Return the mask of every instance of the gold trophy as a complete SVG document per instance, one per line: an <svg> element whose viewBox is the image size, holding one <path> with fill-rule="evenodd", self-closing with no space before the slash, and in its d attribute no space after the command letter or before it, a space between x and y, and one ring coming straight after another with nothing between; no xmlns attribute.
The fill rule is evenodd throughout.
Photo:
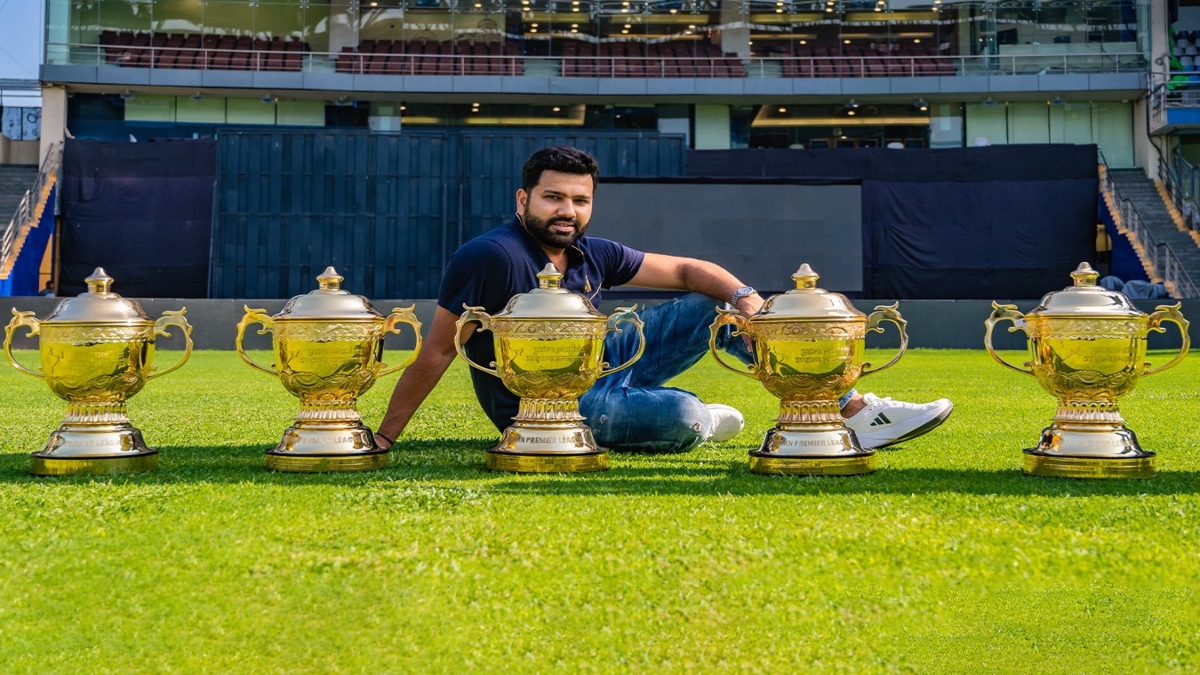
<svg viewBox="0 0 1200 675"><path fill-rule="evenodd" d="M357 398L367 392L379 378L405 368L414 361L421 349L420 325L410 308L395 309L385 318L364 298L339 288L343 279L332 266L317 277L320 289L292 298L278 315L268 316L264 310L247 308L237 328L236 347L242 359L256 369L279 378L285 389L300 399L300 409L294 424L285 430L279 446L267 452L267 469L290 472L318 472L371 470L386 467L388 460L387 449L381 449L357 412ZM400 323L411 325L416 335L416 346L410 359L390 369L382 361L385 334L398 332ZM254 362L243 349L245 328L257 323L263 326L258 334L273 333L274 365L269 369Z"/></svg>
<svg viewBox="0 0 1200 675"><path fill-rule="evenodd" d="M1154 476L1154 453L1140 448L1134 432L1126 427L1117 405L1118 398L1133 391L1139 379L1174 366L1184 359L1189 349L1188 321L1179 313L1180 304L1159 306L1150 316L1137 309L1125 295L1096 286L1099 274L1084 262L1071 274L1075 286L1045 295L1038 306L1023 315L1014 305L993 304L994 310L986 321L985 346L994 359L1006 367L1035 377L1042 387L1058 399L1058 409L1051 425L1044 429L1038 446L1025 450L1024 472L1032 475L1081 478L1137 478ZM1008 320L1015 324L1008 331L1024 330L1028 335L1031 360L1022 369L1005 362L992 347L992 332L997 323ZM1152 369L1144 361L1148 331L1164 332L1162 322L1174 322L1180 329L1183 341L1180 353L1166 365Z"/></svg>
<svg viewBox="0 0 1200 675"><path fill-rule="evenodd" d="M585 297L560 287L562 275L549 263L538 276L540 288L513 297L502 312L490 317L481 307L467 307L457 322L456 349L470 366L500 378L508 390L521 397L514 424L506 428L498 445L488 450L486 462L488 469L517 472L570 472L601 471L609 468L608 451L598 446L579 409L578 398L587 392L597 379L627 368L641 357L645 344L641 320L632 308L620 308L608 318L598 312ZM602 361L605 336L624 321L635 325L641 342L633 357L614 369ZM482 324L476 331L491 330L498 359L488 369L472 361L465 353L460 338L463 326L471 321Z"/></svg>
<svg viewBox="0 0 1200 675"><path fill-rule="evenodd" d="M188 360L192 348L191 327L183 316L186 309L166 312L156 321L149 318L138 303L109 291L113 280L99 267L86 280L88 292L63 301L44 319L36 319L33 312L13 311L14 316L6 328L5 353L10 363L22 372L44 379L52 392L67 401L67 413L60 427L52 433L43 451L32 453L31 474L48 476L133 473L155 469L159 451L146 445L140 430L132 425L126 413L126 401L144 387L146 382L176 370ZM184 355L172 366L159 372L153 365L156 337L168 336L171 325L181 328L186 344ZM13 356L11 343L17 328L26 327L28 337L39 335L41 373L22 366Z"/></svg>
<svg viewBox="0 0 1200 675"><path fill-rule="evenodd" d="M906 323L894 305L877 307L870 317L855 309L845 296L815 287L818 276L806 262L792 277L797 288L769 299L755 316L744 318L734 309L718 309L718 316L711 326L710 350L721 366L738 374L758 379L769 392L780 399L780 411L776 426L768 431L760 448L750 453L750 470L756 473L800 475L853 475L875 471L875 451L862 448L853 432L845 426L837 400L851 390L859 378L890 367L900 359L907 346ZM879 324L885 321L895 323L900 332L900 350L889 362L874 370L863 360L866 331L883 332ZM734 337L745 335L753 340L755 365L734 367L724 361L716 344L719 329L727 325L735 326Z"/></svg>

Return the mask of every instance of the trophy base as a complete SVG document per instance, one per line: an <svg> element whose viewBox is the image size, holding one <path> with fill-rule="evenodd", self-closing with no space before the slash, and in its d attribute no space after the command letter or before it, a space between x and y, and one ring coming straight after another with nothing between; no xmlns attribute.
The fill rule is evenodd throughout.
<svg viewBox="0 0 1200 675"><path fill-rule="evenodd" d="M385 468L389 462L388 450L379 448L375 443L372 431L360 423L339 423L317 424L300 422L285 430L281 443L275 448L266 452L266 468L273 471L305 473L364 471Z"/></svg>
<svg viewBox="0 0 1200 675"><path fill-rule="evenodd" d="M110 475L146 472L158 467L158 452L155 450L148 453L138 454L130 456L95 458L73 458L67 459L48 457L35 453L31 454L31 474L38 476Z"/></svg>
<svg viewBox="0 0 1200 675"><path fill-rule="evenodd" d="M305 455L283 454L267 451L266 468L271 471L305 473L343 472L377 470L387 467L389 460L388 451L383 450L370 454L342 455Z"/></svg>
<svg viewBox="0 0 1200 675"><path fill-rule="evenodd" d="M156 469L158 462L158 450L147 446L140 431L128 424L120 424L89 426L74 426L65 424L51 434L46 446L42 451L31 453L31 474L41 476L101 475L137 473Z"/></svg>
<svg viewBox="0 0 1200 675"><path fill-rule="evenodd" d="M548 455L516 454L489 450L486 455L486 466L489 470L519 473L569 473L606 471L610 468L608 451L602 451L579 455Z"/></svg>
<svg viewBox="0 0 1200 675"><path fill-rule="evenodd" d="M820 425L813 429L801 431L776 427L768 431L759 450L750 453L750 470L755 473L766 474L833 476L860 475L874 472L876 465L876 453L860 447L852 431L841 425Z"/></svg>
<svg viewBox="0 0 1200 675"><path fill-rule="evenodd" d="M836 458L810 458L757 456L752 453L750 460L750 472L761 474L788 475L841 476L869 474L875 471L875 454Z"/></svg>
<svg viewBox="0 0 1200 675"><path fill-rule="evenodd" d="M1048 477L1105 479L1116 478L1149 478L1155 476L1155 453L1147 452L1143 456L1131 458L1114 458L1074 457L1042 454L1035 449L1024 450L1024 474Z"/></svg>
<svg viewBox="0 0 1200 675"><path fill-rule="evenodd" d="M499 443L487 452L486 465L489 470L523 473L567 473L605 471L610 468L607 450L598 446L590 428L580 422L554 423L540 423L518 422L506 428Z"/></svg>
<svg viewBox="0 0 1200 675"><path fill-rule="evenodd" d="M1148 478L1155 475L1155 453L1141 450L1133 430L1118 425L1116 429L1111 426L1096 430L1079 430L1052 425L1044 430L1038 446L1025 450L1024 472L1030 475L1077 478Z"/></svg>

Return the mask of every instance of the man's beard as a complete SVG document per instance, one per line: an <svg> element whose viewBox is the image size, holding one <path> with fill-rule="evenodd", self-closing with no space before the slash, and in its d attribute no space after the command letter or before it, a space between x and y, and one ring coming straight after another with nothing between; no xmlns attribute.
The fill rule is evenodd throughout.
<svg viewBox="0 0 1200 675"><path fill-rule="evenodd" d="M529 214L526 208L522 218L526 231L541 244L550 248L565 249L574 244L586 231L586 227L581 225L576 219L561 217L555 217L548 220L543 220ZM558 224L568 224L572 226L574 231L568 234L559 233L550 228Z"/></svg>

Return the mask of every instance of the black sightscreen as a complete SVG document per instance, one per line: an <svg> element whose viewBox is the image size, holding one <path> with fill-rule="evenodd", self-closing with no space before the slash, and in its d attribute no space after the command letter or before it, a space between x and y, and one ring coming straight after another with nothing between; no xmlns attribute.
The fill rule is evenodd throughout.
<svg viewBox="0 0 1200 675"><path fill-rule="evenodd" d="M815 183L861 182L863 297L929 299L1034 298L1067 285L1070 272L1082 261L1094 262L1098 182L1096 145L1044 145L922 150L862 149L806 150L699 151L688 154L690 176L783 177Z"/></svg>
<svg viewBox="0 0 1200 675"><path fill-rule="evenodd" d="M87 290L83 280L99 266L115 279L113 291L129 297L206 297L215 172L216 144L210 140L133 143L68 140L64 148L60 290L61 295L75 295Z"/></svg>

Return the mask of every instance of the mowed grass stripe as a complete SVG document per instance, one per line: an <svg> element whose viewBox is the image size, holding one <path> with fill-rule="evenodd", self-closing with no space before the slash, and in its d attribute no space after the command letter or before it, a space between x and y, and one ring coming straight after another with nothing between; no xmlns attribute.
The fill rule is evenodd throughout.
<svg viewBox="0 0 1200 675"><path fill-rule="evenodd" d="M521 476L484 472L483 451L496 434L473 400L466 367L456 363L414 420L386 470L359 474L274 474L263 471L263 452L276 443L297 407L278 382L246 367L233 352L198 352L183 369L150 384L130 402L130 417L162 453L159 470L137 476L53 479L29 477L27 453L40 448L66 408L41 382L6 368L0 377L0 670L17 673L240 672L749 672L960 673L965 671L1026 673L1193 672L1200 664L1197 538L1197 358L1142 382L1121 408L1145 448L1159 452L1159 476L1147 481L1072 481L1022 476L1020 450L1033 444L1054 412L1054 400L1031 379L1003 369L983 351L911 351L892 369L862 380L860 389L911 401L950 396L957 410L939 431L881 453L876 474L845 479L752 476L745 461L777 414L777 403L756 381L727 373L707 359L673 383L745 411L748 429L735 440L679 455L616 455L607 474ZM372 425L381 417L394 376L363 397L359 408ZM869 359L882 364L891 354L870 350Z"/></svg>

